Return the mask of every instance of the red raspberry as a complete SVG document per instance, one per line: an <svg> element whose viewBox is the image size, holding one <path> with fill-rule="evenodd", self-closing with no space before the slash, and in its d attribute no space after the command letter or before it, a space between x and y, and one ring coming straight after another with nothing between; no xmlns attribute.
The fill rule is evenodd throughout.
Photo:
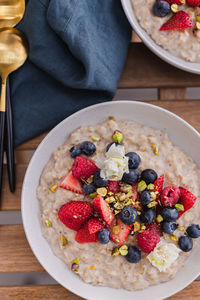
<svg viewBox="0 0 200 300"><path fill-rule="evenodd" d="M150 223L152 224L148 224L146 225L146 229L155 233L159 235L160 237L163 236L163 232L162 231L161 226L160 226L156 223Z"/></svg>
<svg viewBox="0 0 200 300"><path fill-rule="evenodd" d="M58 213L58 216L60 220L64 225L73 230L79 230L82 225L90 218L93 213L93 206L89 203L85 201L71 201L61 207Z"/></svg>
<svg viewBox="0 0 200 300"><path fill-rule="evenodd" d="M74 162L72 166L72 173L75 178L79 179L83 179L85 180L95 173L98 169L98 167L91 161L86 158L81 156L77 156L74 161Z"/></svg>
<svg viewBox="0 0 200 300"><path fill-rule="evenodd" d="M154 183L154 192L158 193L156 195L156 199L159 200L160 198L161 193L163 188L164 180L164 174L161 175L161 176L157 178L157 179Z"/></svg>
<svg viewBox="0 0 200 300"><path fill-rule="evenodd" d="M119 192L119 181L109 181L107 187L108 192L111 192L115 194Z"/></svg>
<svg viewBox="0 0 200 300"><path fill-rule="evenodd" d="M146 230L138 234L137 238L138 246L143 252L148 253L152 252L156 246L160 241L160 236L156 233L152 231L151 231Z"/></svg>
<svg viewBox="0 0 200 300"><path fill-rule="evenodd" d="M172 186L167 186L169 187L165 187L161 194L161 202L163 206L167 207L171 207L175 205L178 201L181 195L180 190L178 187Z"/></svg>

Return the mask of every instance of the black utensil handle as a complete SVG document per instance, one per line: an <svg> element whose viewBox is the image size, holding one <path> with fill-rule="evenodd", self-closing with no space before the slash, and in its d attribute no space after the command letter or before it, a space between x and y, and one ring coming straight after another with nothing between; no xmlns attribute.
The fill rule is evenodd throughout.
<svg viewBox="0 0 200 300"><path fill-rule="evenodd" d="M2 187L3 171L3 166L4 150L4 144L5 128L5 112L0 111L0 192L1 194Z"/></svg>
<svg viewBox="0 0 200 300"><path fill-rule="evenodd" d="M8 77L6 85L6 151L7 163L8 175L10 191L13 192L15 191L15 164L14 153L13 134L13 128L12 113L12 109L10 95L10 90L9 77Z"/></svg>

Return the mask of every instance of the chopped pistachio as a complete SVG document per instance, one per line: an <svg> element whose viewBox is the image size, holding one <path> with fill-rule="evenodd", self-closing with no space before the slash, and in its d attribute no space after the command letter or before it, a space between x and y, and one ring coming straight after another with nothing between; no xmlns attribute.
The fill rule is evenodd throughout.
<svg viewBox="0 0 200 300"><path fill-rule="evenodd" d="M68 243L68 240L64 237L66 236L60 235L61 245L61 246L65 247Z"/></svg>
<svg viewBox="0 0 200 300"><path fill-rule="evenodd" d="M87 183L89 183L89 184L93 182L93 175L91 176L87 179Z"/></svg>
<svg viewBox="0 0 200 300"><path fill-rule="evenodd" d="M79 267L79 265L75 263L72 263L71 268L71 269L74 273L78 273Z"/></svg>
<svg viewBox="0 0 200 300"><path fill-rule="evenodd" d="M200 15L197 15L196 17L196 21L199 22L200 22Z"/></svg>
<svg viewBox="0 0 200 300"><path fill-rule="evenodd" d="M123 135L121 131L117 130L115 130L112 136L113 141L116 143L121 143L123 139Z"/></svg>
<svg viewBox="0 0 200 300"><path fill-rule="evenodd" d="M124 183L120 183L120 191L127 193L128 192L132 190L132 186L128 184Z"/></svg>
<svg viewBox="0 0 200 300"><path fill-rule="evenodd" d="M115 215L116 215L121 212L119 211L121 210L114 210Z"/></svg>
<svg viewBox="0 0 200 300"><path fill-rule="evenodd" d="M95 266L90 266L89 268L90 270L94 270L95 268Z"/></svg>
<svg viewBox="0 0 200 300"><path fill-rule="evenodd" d="M140 192L144 191L147 187L146 182L143 180L142 180L138 183L137 187L137 191Z"/></svg>
<svg viewBox="0 0 200 300"><path fill-rule="evenodd" d="M99 137L91 136L91 139L94 141L99 141L101 139Z"/></svg>
<svg viewBox="0 0 200 300"><path fill-rule="evenodd" d="M149 208L155 207L157 204L157 202L156 201L152 201L146 206Z"/></svg>
<svg viewBox="0 0 200 300"><path fill-rule="evenodd" d="M119 244L120 243L120 239L117 238L116 240Z"/></svg>
<svg viewBox="0 0 200 300"><path fill-rule="evenodd" d="M122 256L126 256L128 253L128 246L127 245L123 245L119 248L119 252Z"/></svg>
<svg viewBox="0 0 200 300"><path fill-rule="evenodd" d="M173 13L177 13L179 9L178 10L178 5L174 3L174 4L171 5L171 10Z"/></svg>
<svg viewBox="0 0 200 300"><path fill-rule="evenodd" d="M196 23L196 27L199 31L200 27L200 22L198 20Z"/></svg>
<svg viewBox="0 0 200 300"><path fill-rule="evenodd" d="M179 232L180 231L184 231L185 230L185 226L180 226L182 227L178 227Z"/></svg>
<svg viewBox="0 0 200 300"><path fill-rule="evenodd" d="M47 227L51 227L52 226L52 222L48 219L47 220L46 218L45 223Z"/></svg>
<svg viewBox="0 0 200 300"><path fill-rule="evenodd" d="M119 249L117 247L113 249L112 252L112 256L118 256L119 254Z"/></svg>
<svg viewBox="0 0 200 300"><path fill-rule="evenodd" d="M141 226L139 222L136 221L134 224L134 228L133 231L136 232L140 230L140 226Z"/></svg>
<svg viewBox="0 0 200 300"><path fill-rule="evenodd" d="M141 212L139 211L137 211L137 215L141 215Z"/></svg>
<svg viewBox="0 0 200 300"><path fill-rule="evenodd" d="M160 215L158 215L156 219L158 223L161 223L163 221L163 217Z"/></svg>
<svg viewBox="0 0 200 300"><path fill-rule="evenodd" d="M151 200L155 200L157 196L156 195L154 192L150 192L151 198Z"/></svg>
<svg viewBox="0 0 200 300"><path fill-rule="evenodd" d="M178 211L183 212L184 210L184 206L181 204L177 203L176 205L175 203L175 207Z"/></svg>
<svg viewBox="0 0 200 300"><path fill-rule="evenodd" d="M108 119L111 120L115 121L115 117L113 116L109 116Z"/></svg>
<svg viewBox="0 0 200 300"><path fill-rule="evenodd" d="M88 195L92 198L95 198L97 196L97 192L95 192Z"/></svg>
<svg viewBox="0 0 200 300"><path fill-rule="evenodd" d="M117 235L120 231L120 226L118 225L112 227L112 232Z"/></svg>
<svg viewBox="0 0 200 300"><path fill-rule="evenodd" d="M104 187L100 187L102 188L97 188L96 193L97 191L97 194L103 197L106 196L107 192L107 189Z"/></svg>
<svg viewBox="0 0 200 300"><path fill-rule="evenodd" d="M121 202L125 200L126 198L126 194L125 193L121 193L119 197L119 201L121 201Z"/></svg>
<svg viewBox="0 0 200 300"><path fill-rule="evenodd" d="M143 224L141 227L141 230L145 230L146 228L145 224L144 226Z"/></svg>
<svg viewBox="0 0 200 300"><path fill-rule="evenodd" d="M77 258L73 260L72 263L73 263L79 264L79 258Z"/></svg>
<svg viewBox="0 0 200 300"><path fill-rule="evenodd" d="M55 192L58 187L58 184L54 184L56 185L54 185L49 189L53 192Z"/></svg>
<svg viewBox="0 0 200 300"><path fill-rule="evenodd" d="M110 197L105 198L105 200L107 203L111 203L115 202L115 198L112 196Z"/></svg>
<svg viewBox="0 0 200 300"><path fill-rule="evenodd" d="M177 241L178 239L176 235L172 234L170 236L171 241L172 240Z"/></svg>
<svg viewBox="0 0 200 300"><path fill-rule="evenodd" d="M147 189L153 191L155 186L153 186L155 185L151 183L147 185Z"/></svg>

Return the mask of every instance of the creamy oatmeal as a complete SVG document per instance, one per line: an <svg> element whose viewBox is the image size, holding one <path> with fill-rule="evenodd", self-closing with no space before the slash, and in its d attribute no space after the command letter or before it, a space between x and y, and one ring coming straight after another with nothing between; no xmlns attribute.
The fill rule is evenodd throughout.
<svg viewBox="0 0 200 300"><path fill-rule="evenodd" d="M182 58L188 61L193 62L200 62L200 30L197 29L195 25L197 16L200 15L200 7L182 6L178 6L178 10L183 10L187 13L194 23L194 27L181 30L159 31L160 27L172 17L172 12L168 15L162 18L155 16L152 12L152 8L156 0L132 0L132 4L134 9L135 14L141 26L151 37L157 44L170 52L174 55Z"/></svg>
<svg viewBox="0 0 200 300"><path fill-rule="evenodd" d="M44 236L50 245L55 255L59 257L71 270L73 260L78 264L78 274L83 281L94 285L109 286L115 288L123 288L129 290L143 289L149 286L170 280L174 277L179 269L183 267L185 259L192 252L184 252L180 250L177 243L177 239L184 234L184 230L189 224L193 223L198 224L200 209L198 198L200 195L200 190L199 186L200 178L200 172L193 160L189 157L178 147L171 142L166 133L158 130L147 127L135 122L108 120L106 122L92 126L82 127L74 131L64 144L57 149L53 154L43 171L37 191L37 196L40 202L41 208L41 217L42 231ZM138 170L153 169L159 175L164 174L165 177L164 186L181 186L191 191L197 198L194 206L189 211L185 212L177 222L179 226L172 236L165 233L160 243L156 247L154 251L149 254L141 252L141 260L136 263L129 263L122 255L112 256L113 250L117 245L111 241L107 244L95 243L78 243L75 239L76 231L67 228L58 218L58 212L61 206L72 200L85 200L92 203L92 199L88 196L74 193L65 189L59 187L62 181L71 170L74 160L68 153L73 145L78 145L84 141L92 141L96 145L97 151L93 156L89 157L99 168L103 168L103 164L105 157L106 146L112 141L112 133L118 129L123 133L124 137L123 143L126 153L132 151L136 152L140 156L141 160ZM169 258L171 254L172 263L166 266L165 270L155 266L156 262L160 259L162 264L162 250L166 252L166 243L170 243L169 252ZM136 234L130 235L124 244L137 246ZM153 17L148 17L149 11L144 9L140 14L145 13L150 20ZM135 5L137 13L139 12L139 6ZM134 3L142 3L143 1L135 0ZM145 3L151 4L152 0L147 0ZM140 9L145 8L145 5L140 5ZM154 263L152 263L152 255L154 255ZM195 238L193 241L195 246L196 241ZM124 166L126 171L126 162Z"/></svg>

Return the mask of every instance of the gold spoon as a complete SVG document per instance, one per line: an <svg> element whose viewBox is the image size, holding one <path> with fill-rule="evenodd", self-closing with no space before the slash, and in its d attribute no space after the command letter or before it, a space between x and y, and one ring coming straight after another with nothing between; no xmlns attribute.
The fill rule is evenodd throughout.
<svg viewBox="0 0 200 300"><path fill-rule="evenodd" d="M25 8L25 0L0 0L0 28L5 27L13 27L17 24L19 23L19 22L22 18L24 14Z"/></svg>

